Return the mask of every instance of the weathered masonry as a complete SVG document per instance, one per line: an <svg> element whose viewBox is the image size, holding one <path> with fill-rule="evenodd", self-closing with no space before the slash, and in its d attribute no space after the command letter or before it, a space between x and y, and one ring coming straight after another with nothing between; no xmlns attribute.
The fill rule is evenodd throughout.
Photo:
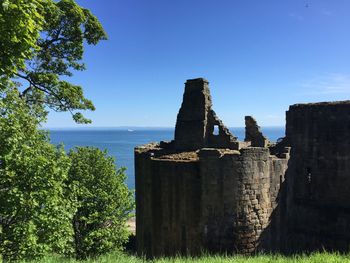
<svg viewBox="0 0 350 263"><path fill-rule="evenodd" d="M186 81L182 106L177 116L175 139L170 142L152 143L135 148L136 196L136 229L138 254L150 257L159 256L171 256L181 254L196 255L204 251L249 254L261 251L293 252L318 249L347 250L350 244L350 102L344 102L292 105L287 113L286 137L272 144L262 133L254 118L245 116L246 134L244 142L239 141L224 125L212 109L212 103L208 83L205 79L200 78Z"/></svg>

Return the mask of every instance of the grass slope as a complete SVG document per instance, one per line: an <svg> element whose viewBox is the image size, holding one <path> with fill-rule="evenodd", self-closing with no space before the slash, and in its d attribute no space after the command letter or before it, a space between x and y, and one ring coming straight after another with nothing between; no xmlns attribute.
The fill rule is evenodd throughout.
<svg viewBox="0 0 350 263"><path fill-rule="evenodd" d="M291 257L287 257L276 255L264 255L248 257L238 256L205 256L198 258L164 258L151 261L147 261L143 259L123 254L113 253L93 260L79 261L69 259L65 259L57 257L49 257L45 258L40 261L34 261L37 263L108 263L140 263L144 262L161 263L178 263L182 262L189 263L273 263L322 263L337 263L350 262L350 254L346 255L323 253L315 253L311 255L304 255Z"/></svg>

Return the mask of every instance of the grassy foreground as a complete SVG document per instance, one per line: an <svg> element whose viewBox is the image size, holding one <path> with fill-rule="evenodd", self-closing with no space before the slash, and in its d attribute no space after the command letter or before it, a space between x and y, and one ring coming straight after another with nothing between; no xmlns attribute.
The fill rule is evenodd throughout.
<svg viewBox="0 0 350 263"><path fill-rule="evenodd" d="M151 261L147 261L133 256L122 254L114 253L99 258L94 260L79 261L59 258L57 257L49 257L45 258L40 261L34 261L37 263L108 263L112 263L116 262L125 263L139 263L143 262L166 263L178 263L182 262L191 263L268 263L272 262L281 263L290 263L294 262L311 263L331 263L350 262L350 254L346 255L335 254L325 253L315 253L311 255L303 255L290 257L286 257L278 255L263 255L250 257L236 256L205 256L198 258L167 258L159 259Z"/></svg>

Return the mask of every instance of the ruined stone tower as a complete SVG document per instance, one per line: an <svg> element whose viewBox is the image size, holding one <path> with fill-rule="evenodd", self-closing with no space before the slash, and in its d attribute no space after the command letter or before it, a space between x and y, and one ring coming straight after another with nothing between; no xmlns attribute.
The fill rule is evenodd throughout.
<svg viewBox="0 0 350 263"><path fill-rule="evenodd" d="M139 253L152 256L173 255L180 253L197 254L204 250L214 251L251 253L260 246L271 247L278 245L280 236L279 230L275 228L273 237L265 231L269 224L270 218L277 205L276 199L287 167L288 154L271 155L267 146L267 140L262 134L253 118L247 116L246 142L240 142L229 131L218 118L213 110L208 84L205 79L195 79L186 81L182 105L178 114L174 141L142 146L135 149L137 224L137 244ZM214 127L217 126L218 134L214 134ZM282 152L289 152L283 147Z"/></svg>
<svg viewBox="0 0 350 263"><path fill-rule="evenodd" d="M177 116L175 139L170 142L152 143L135 148L136 204L136 233L138 254L150 257L184 255L197 255L203 251L248 254L260 251L291 252L322 249L348 250L350 242L350 143L350 102L292 105L287 113L286 137L273 144L262 133L255 119L249 116L245 117L246 133L244 142L239 141L224 125L214 112L207 80L200 78L186 81L182 105Z"/></svg>
<svg viewBox="0 0 350 263"><path fill-rule="evenodd" d="M207 80L201 78L189 80L185 83L185 90L182 104L177 117L174 142L176 150L195 150L207 147L236 149L238 146L237 138L233 137L232 135L219 119L217 118L215 113L212 109L212 103ZM219 136L213 135L215 125L218 128Z"/></svg>

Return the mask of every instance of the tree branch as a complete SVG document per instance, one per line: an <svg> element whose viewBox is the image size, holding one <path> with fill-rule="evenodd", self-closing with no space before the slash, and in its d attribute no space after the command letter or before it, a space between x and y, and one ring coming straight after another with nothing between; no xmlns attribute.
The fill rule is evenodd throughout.
<svg viewBox="0 0 350 263"><path fill-rule="evenodd" d="M35 83L31 80L29 76L25 76L18 73L15 73L16 76L26 80L30 83L30 86L23 91L22 91L20 95L21 97L25 97L25 96L32 88L33 87L37 88L37 89L42 91L48 94L49 94L48 91L43 88L40 87Z"/></svg>
<svg viewBox="0 0 350 263"><path fill-rule="evenodd" d="M57 31L56 36L54 37L50 40L46 40L44 41L42 47L39 42L38 46L39 46L43 49L47 49L50 45L57 41L64 40L65 40L65 38L61 38L59 37L62 31L63 27L61 26Z"/></svg>

